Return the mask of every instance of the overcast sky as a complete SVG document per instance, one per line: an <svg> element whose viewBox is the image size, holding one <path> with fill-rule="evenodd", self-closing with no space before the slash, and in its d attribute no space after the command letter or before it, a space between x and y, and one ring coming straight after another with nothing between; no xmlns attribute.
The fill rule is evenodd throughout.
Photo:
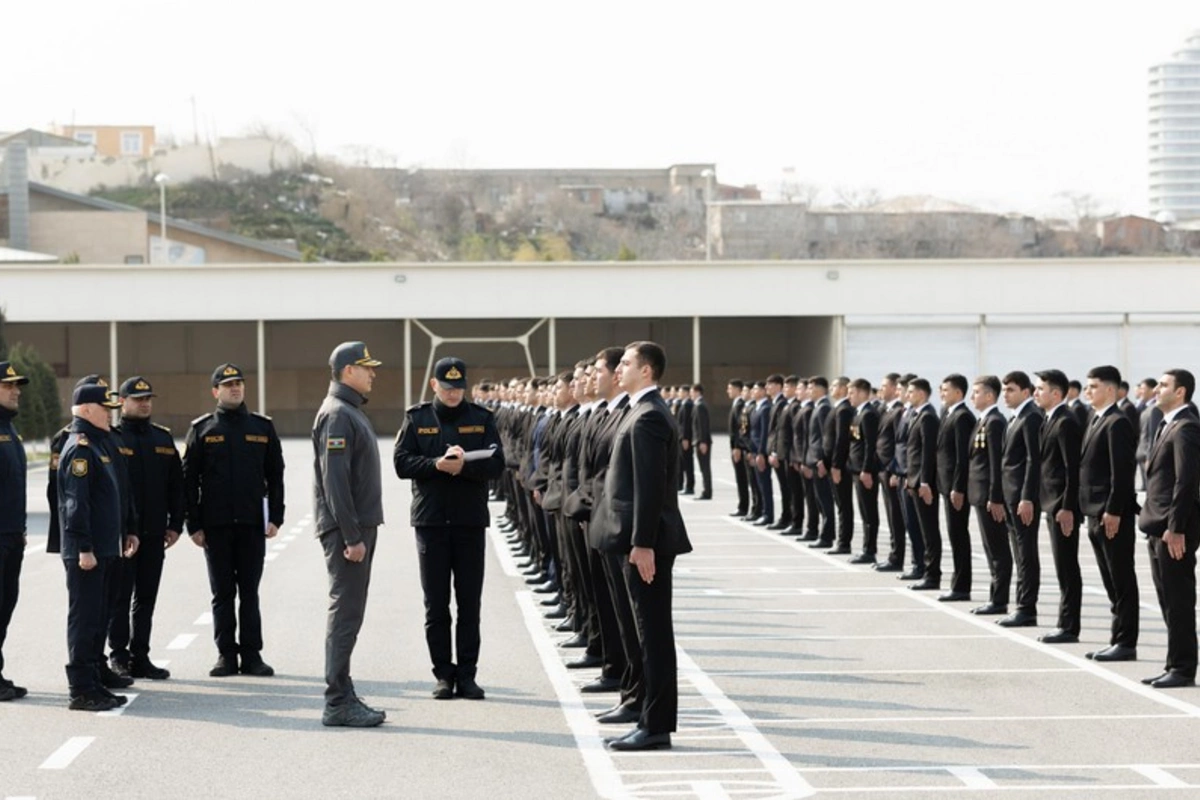
<svg viewBox="0 0 1200 800"><path fill-rule="evenodd" d="M391 155L400 165L494 167L652 167L699 161L715 161L721 182L777 188L785 167L793 167L798 180L829 187L874 187L885 195L926 193L996 209L1054 214L1062 191L1094 193L1110 211L1146 212L1147 68L1168 58L1200 24L1198 0L1149 0L1135 5L1107 0L1006 0L1000 4L946 0L677 2L665 0L430 2L223 0L176 4L130 0L106 7L79 0L5 5L5 68L0 76L0 130L71 124L150 124L183 140L193 137L193 96L201 135L235 135L262 124L291 134L302 147L336 154L358 145Z"/></svg>

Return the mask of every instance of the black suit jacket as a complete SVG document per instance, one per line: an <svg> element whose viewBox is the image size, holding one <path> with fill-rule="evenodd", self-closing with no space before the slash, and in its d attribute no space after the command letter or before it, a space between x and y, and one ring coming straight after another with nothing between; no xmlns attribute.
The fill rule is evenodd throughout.
<svg viewBox="0 0 1200 800"><path fill-rule="evenodd" d="M897 430L900 418L905 410L902 402L896 400L882 414L879 423L879 429L876 444L876 454L880 469L892 472L896 471L895 456L896 458Z"/></svg>
<svg viewBox="0 0 1200 800"><path fill-rule="evenodd" d="M1156 403L1148 403L1140 413L1139 424L1135 429L1138 439L1136 454L1136 459L1139 464L1144 464L1149 455L1157 429L1163 418L1163 413L1158 408Z"/></svg>
<svg viewBox="0 0 1200 800"><path fill-rule="evenodd" d="M709 412L707 405L701 397L693 403L691 437L693 445L704 444L711 445L712 441Z"/></svg>
<svg viewBox="0 0 1200 800"><path fill-rule="evenodd" d="M936 495L938 491L937 470L937 444L939 428L938 416L931 405L926 404L913 418L909 427L907 445L907 487L915 491L923 484L927 484Z"/></svg>
<svg viewBox="0 0 1200 800"><path fill-rule="evenodd" d="M989 503L1004 503L1001 466L1007 422L998 409L993 408L977 421L972 436L968 470L967 501L973 506L983 506Z"/></svg>
<svg viewBox="0 0 1200 800"><path fill-rule="evenodd" d="M1146 488L1145 505L1139 518L1139 529L1151 536L1159 536L1168 531L1178 533L1190 531L1197 525L1197 516L1200 512L1198 497L1200 490L1200 417L1192 405L1179 412L1157 438L1146 462Z"/></svg>
<svg viewBox="0 0 1200 800"><path fill-rule="evenodd" d="M850 444L847 468L854 473L868 472L872 474L878 473L880 468L877 453L877 443L880 427L880 415L872 403L864 403L857 412L850 426Z"/></svg>
<svg viewBox="0 0 1200 800"><path fill-rule="evenodd" d="M692 430L694 406L694 402L689 397L679 401L677 421L681 439L686 439L690 441L692 437Z"/></svg>
<svg viewBox="0 0 1200 800"><path fill-rule="evenodd" d="M808 445L803 464L814 469L819 462L827 462L827 455L824 444L824 436L826 421L832 412L832 407L827 397L823 397L815 402L813 410L808 419Z"/></svg>
<svg viewBox="0 0 1200 800"><path fill-rule="evenodd" d="M1043 419L1042 412L1030 401L1016 418L1010 421L1006 432L1004 450L1002 458L1002 483L1005 504L1015 506L1022 501L1038 502L1040 497L1041 449L1041 427Z"/></svg>
<svg viewBox="0 0 1200 800"><path fill-rule="evenodd" d="M692 550L678 505L677 487L679 474L679 431L658 391L653 390L637 401L623 417L614 436L610 461L604 484L605 504L594 519L593 524L600 523L602 537L599 549L606 552L626 553L634 546L652 548L659 552L678 555Z"/></svg>
<svg viewBox="0 0 1200 800"><path fill-rule="evenodd" d="M847 466L851 441L850 432L851 425L856 415L855 409L848 400L843 399L838 401L825 421L824 434L824 443L827 459L827 467L844 470Z"/></svg>
<svg viewBox="0 0 1200 800"><path fill-rule="evenodd" d="M1080 423L1081 430L1085 430L1091 416L1092 410L1091 406L1084 402L1080 397L1067 404Z"/></svg>
<svg viewBox="0 0 1200 800"><path fill-rule="evenodd" d="M805 464L809 443L809 425L815 406L809 401L802 401L792 418L792 431L793 441L790 453L790 457L793 462L800 464Z"/></svg>
<svg viewBox="0 0 1200 800"><path fill-rule="evenodd" d="M952 492L959 492L965 495L968 487L969 462L972 432L975 426L975 416L964 401L940 422L937 439L937 458L938 486L942 493L947 496Z"/></svg>
<svg viewBox="0 0 1200 800"><path fill-rule="evenodd" d="M1040 504L1043 511L1052 515L1061 510L1066 510L1076 514L1080 511L1079 496L1082 431L1076 416L1065 407L1056 410L1043 426L1041 445L1041 463Z"/></svg>
<svg viewBox="0 0 1200 800"><path fill-rule="evenodd" d="M1119 516L1137 511L1134 483L1136 445L1134 431L1127 414L1115 406L1109 408L1101 418L1093 420L1084 434L1080 467L1080 508L1085 515L1092 517L1107 513Z"/></svg>
<svg viewBox="0 0 1200 800"><path fill-rule="evenodd" d="M742 413L742 409L744 402L740 396L733 399L730 411L728 423L728 428L731 449L737 448L741 447L739 431Z"/></svg>

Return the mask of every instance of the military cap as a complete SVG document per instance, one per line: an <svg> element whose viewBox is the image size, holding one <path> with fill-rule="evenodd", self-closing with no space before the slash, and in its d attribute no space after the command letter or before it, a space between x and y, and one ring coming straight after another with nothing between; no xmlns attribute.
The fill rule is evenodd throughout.
<svg viewBox="0 0 1200 800"><path fill-rule="evenodd" d="M437 380L446 387L462 389L466 387L466 370L465 363L460 359L452 357L446 357L437 362L434 369L434 375Z"/></svg>
<svg viewBox="0 0 1200 800"><path fill-rule="evenodd" d="M123 382L119 389L119 396L122 398L132 397L133 398L147 398L156 396L150 384L141 376L134 376Z"/></svg>
<svg viewBox="0 0 1200 800"><path fill-rule="evenodd" d="M29 378L18 374L12 363L8 361L0 361L0 382L21 385L29 384Z"/></svg>
<svg viewBox="0 0 1200 800"><path fill-rule="evenodd" d="M231 363L224 363L216 367L212 375L212 385L215 387L222 384L234 381L244 381L244 375L240 367Z"/></svg>
<svg viewBox="0 0 1200 800"><path fill-rule="evenodd" d="M345 366L352 365L375 367L381 366L382 363L371 356L366 345L361 340L341 343L333 350L329 362L334 371L340 373Z"/></svg>
<svg viewBox="0 0 1200 800"><path fill-rule="evenodd" d="M119 401L115 400L104 384L100 383L78 385L74 390L72 400L72 406L78 406L88 404L97 404L109 408L115 408L120 406Z"/></svg>

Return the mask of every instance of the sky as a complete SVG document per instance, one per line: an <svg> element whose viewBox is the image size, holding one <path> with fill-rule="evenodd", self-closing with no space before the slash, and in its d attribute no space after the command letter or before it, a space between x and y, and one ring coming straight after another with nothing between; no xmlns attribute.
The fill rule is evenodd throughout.
<svg viewBox="0 0 1200 800"><path fill-rule="evenodd" d="M1065 193L1093 195L1104 212L1147 212L1147 69L1168 58L1200 24L1197 0L1145 0L1136 6L1112 0L1007 0L997 3L932 0L815 0L715 2L708 0L441 2L210 0L202 4L125 1L115 6L56 0L51 15L44 4L23 3L4 10L6 68L0 76L0 131L64 124L151 124L180 140L238 135L263 128L288 135L304 150L409 167L663 167L676 163L714 162L720 182L777 190L787 168L795 181L822 187L819 202L835 202L838 189L884 195L929 194L1002 212L1066 215Z"/></svg>

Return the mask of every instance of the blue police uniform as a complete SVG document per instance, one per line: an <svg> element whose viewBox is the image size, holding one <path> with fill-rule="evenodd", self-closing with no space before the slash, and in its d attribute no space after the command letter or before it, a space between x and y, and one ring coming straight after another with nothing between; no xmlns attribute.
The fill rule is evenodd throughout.
<svg viewBox="0 0 1200 800"><path fill-rule="evenodd" d="M0 700L14 699L24 694L3 677L4 662L3 649L8 627L18 599L20 574L23 562L26 526L26 461L24 448L13 422L16 412L0 406ZM17 374L11 364L0 361L0 380L19 385L28 381Z"/></svg>

